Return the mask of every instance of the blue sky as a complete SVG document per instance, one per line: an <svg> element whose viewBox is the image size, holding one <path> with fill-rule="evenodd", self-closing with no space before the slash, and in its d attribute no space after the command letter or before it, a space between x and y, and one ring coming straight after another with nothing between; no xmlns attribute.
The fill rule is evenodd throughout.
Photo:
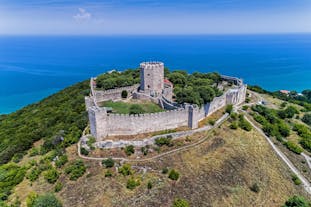
<svg viewBox="0 0 311 207"><path fill-rule="evenodd" d="M311 32L311 0L168 0L164 1L146 0L43 0L0 0L0 34L32 34L36 35L41 34L73 34L77 35L84 34L96 35L125 34L224 34L275 33L304 33Z"/></svg>

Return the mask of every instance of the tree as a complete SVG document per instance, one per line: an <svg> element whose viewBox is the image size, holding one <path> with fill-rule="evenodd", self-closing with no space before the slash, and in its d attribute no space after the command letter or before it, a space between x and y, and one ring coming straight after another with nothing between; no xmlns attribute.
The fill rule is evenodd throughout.
<svg viewBox="0 0 311 207"><path fill-rule="evenodd" d="M211 87L207 86L200 86L202 87L198 87L197 91L199 92L201 98L203 99L204 103L205 104L211 102L215 96L215 92Z"/></svg>
<svg viewBox="0 0 311 207"><path fill-rule="evenodd" d="M133 173L130 165L129 164L125 164L117 170L119 171L118 172L125 176L132 175Z"/></svg>
<svg viewBox="0 0 311 207"><path fill-rule="evenodd" d="M292 197L287 200L283 206L284 207L309 207L310 205L310 203L309 202L305 200L305 198L298 196L296 196L296 195Z"/></svg>
<svg viewBox="0 0 311 207"><path fill-rule="evenodd" d="M129 145L125 147L124 150L127 156L131 156L130 155L135 153L135 150L133 145Z"/></svg>
<svg viewBox="0 0 311 207"><path fill-rule="evenodd" d="M113 159L111 158L109 158L104 160L103 159L102 163L106 168L110 168L114 166L115 163Z"/></svg>
<svg viewBox="0 0 311 207"><path fill-rule="evenodd" d="M58 172L55 168L51 168L51 169L45 172L44 173L44 177L47 182L52 184L56 182L59 176L59 174Z"/></svg>
<svg viewBox="0 0 311 207"><path fill-rule="evenodd" d="M176 198L173 203L172 207L190 207L189 202L188 204L187 200L178 198Z"/></svg>
<svg viewBox="0 0 311 207"><path fill-rule="evenodd" d="M311 113L307 114L305 114L302 119L303 122L311 126Z"/></svg>
<svg viewBox="0 0 311 207"><path fill-rule="evenodd" d="M128 92L125 90L124 89L121 93L121 97L125 99L126 98L128 97Z"/></svg>

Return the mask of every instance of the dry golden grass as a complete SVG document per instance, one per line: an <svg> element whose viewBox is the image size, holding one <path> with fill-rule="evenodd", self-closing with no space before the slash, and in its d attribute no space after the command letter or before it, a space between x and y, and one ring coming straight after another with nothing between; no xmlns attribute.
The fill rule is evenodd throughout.
<svg viewBox="0 0 311 207"><path fill-rule="evenodd" d="M125 177L117 173L117 169L113 169L113 177L105 177L106 168L104 170L98 161L85 161L88 168L84 176L75 181L70 181L63 173L60 178L65 187L57 195L62 201L65 207L100 206L110 207L141 206L171 206L172 201L178 197L187 199L192 206L281 206L287 198L295 194L305 195L300 186L295 186L291 180L291 173L282 161L277 157L263 137L254 130L247 132L240 130L232 130L228 128L229 122L207 134L203 133L195 136L209 136L209 140L190 150L165 157L153 161L142 163L131 163L135 170L135 178L141 179L141 185L133 190L127 190L126 185L127 180L130 176ZM31 186L26 179L16 187L15 193L23 203L28 193L32 191L41 192L53 191L53 186L45 182L42 177ZM177 169L181 176L178 181L172 181L160 171L165 167ZM77 158L75 145L66 150L70 160ZM260 193L253 193L249 187L256 182L260 187ZM151 190L147 189L148 180L152 182L153 186ZM148 168L147 173L143 173L142 167Z"/></svg>

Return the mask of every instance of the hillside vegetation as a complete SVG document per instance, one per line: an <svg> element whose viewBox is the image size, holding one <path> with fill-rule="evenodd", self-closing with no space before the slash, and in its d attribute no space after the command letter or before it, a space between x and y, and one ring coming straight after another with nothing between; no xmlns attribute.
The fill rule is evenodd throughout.
<svg viewBox="0 0 311 207"><path fill-rule="evenodd" d="M35 104L30 105L14 113L7 115L2 115L0 118L0 164L6 163L13 158L13 161L17 161L21 159L26 150L30 149L35 141L43 139L44 143L39 152L43 154L52 149L59 147L59 145L62 141L62 147L64 147L77 142L81 134L82 130L86 127L87 119L84 102L84 96L89 93L89 88L88 81L85 81L65 89Z"/></svg>

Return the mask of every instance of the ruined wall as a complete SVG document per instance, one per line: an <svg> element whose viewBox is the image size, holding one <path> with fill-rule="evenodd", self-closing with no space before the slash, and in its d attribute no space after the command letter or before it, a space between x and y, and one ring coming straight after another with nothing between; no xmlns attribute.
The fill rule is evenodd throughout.
<svg viewBox="0 0 311 207"><path fill-rule="evenodd" d="M93 90L94 96L97 102L99 102L111 100L118 100L122 99L121 94L123 90L127 91L129 97L135 90L136 92L140 84L136 84L136 85L124 87L102 91Z"/></svg>

